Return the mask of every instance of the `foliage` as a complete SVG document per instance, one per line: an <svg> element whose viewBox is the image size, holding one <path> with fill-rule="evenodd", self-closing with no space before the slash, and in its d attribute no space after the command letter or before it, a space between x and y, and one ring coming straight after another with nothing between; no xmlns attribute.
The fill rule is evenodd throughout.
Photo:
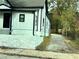
<svg viewBox="0 0 79 59"><path fill-rule="evenodd" d="M71 40L65 40L66 44L67 44L72 47L69 48L75 49L79 51L79 40L75 40L71 38L66 38ZM78 37L78 39L79 39L79 38ZM75 52L76 52L76 51L75 50Z"/></svg>
<svg viewBox="0 0 79 59"><path fill-rule="evenodd" d="M50 3L54 3L52 2L54 1L58 3L56 5L58 6L54 8L53 6L51 11L50 11L53 15L52 16L52 20L57 20L61 22L61 25L60 23L58 24L58 22L55 23L57 24L61 26L60 27L62 26L62 32L65 33L68 31L75 32L75 28L76 20L76 13L77 5L76 4L77 0L51 0ZM53 23L53 22L52 21L52 23Z"/></svg>
<svg viewBox="0 0 79 59"><path fill-rule="evenodd" d="M48 45L49 45L50 41L50 36L46 36L48 37L44 37L43 42L35 48L37 49L35 50L45 50Z"/></svg>

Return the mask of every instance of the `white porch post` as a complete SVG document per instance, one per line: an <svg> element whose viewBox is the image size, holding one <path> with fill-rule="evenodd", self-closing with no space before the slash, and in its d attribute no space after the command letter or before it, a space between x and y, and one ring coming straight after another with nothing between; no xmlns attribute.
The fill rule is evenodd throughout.
<svg viewBox="0 0 79 59"><path fill-rule="evenodd" d="M39 13L38 22L38 32L40 32L40 23L41 17L40 19L41 13L41 9L39 9Z"/></svg>
<svg viewBox="0 0 79 59"><path fill-rule="evenodd" d="M34 32L36 32L36 35L40 36L41 34L40 29L41 31L41 18L42 20L41 16L42 18L41 13L41 9L37 10L37 19L38 17L37 22L36 29L38 29Z"/></svg>

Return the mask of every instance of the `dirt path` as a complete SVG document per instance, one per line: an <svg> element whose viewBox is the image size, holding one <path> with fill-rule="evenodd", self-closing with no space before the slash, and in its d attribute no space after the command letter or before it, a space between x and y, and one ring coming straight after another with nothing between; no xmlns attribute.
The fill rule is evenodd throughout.
<svg viewBox="0 0 79 59"><path fill-rule="evenodd" d="M56 34L51 34L49 45L46 47L46 50L55 51L68 51L69 49L65 42L64 43L65 37L64 36Z"/></svg>

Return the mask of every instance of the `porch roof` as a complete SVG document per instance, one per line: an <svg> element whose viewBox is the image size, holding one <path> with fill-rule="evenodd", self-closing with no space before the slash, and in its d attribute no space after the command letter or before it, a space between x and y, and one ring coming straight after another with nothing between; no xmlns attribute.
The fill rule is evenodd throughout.
<svg viewBox="0 0 79 59"><path fill-rule="evenodd" d="M33 7L31 8L36 7L43 7L45 2L45 0L8 0L13 7Z"/></svg>

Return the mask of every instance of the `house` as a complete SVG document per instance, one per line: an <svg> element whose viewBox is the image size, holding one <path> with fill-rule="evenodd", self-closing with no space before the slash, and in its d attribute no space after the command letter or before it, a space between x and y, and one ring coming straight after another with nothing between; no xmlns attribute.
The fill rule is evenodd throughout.
<svg viewBox="0 0 79 59"><path fill-rule="evenodd" d="M25 36L32 37L41 37L41 39L36 39L39 41L40 40L44 40L42 39L44 35L45 36L48 36L49 34L50 27L50 23L48 17L46 16L47 12L47 7L46 9L47 4L47 0L0 0L0 35L5 35L6 33L6 37L8 34L9 36L16 35L17 36L18 35L22 36L20 35L24 36L23 35ZM32 38L30 39L33 40ZM29 42L28 44L30 45ZM14 40L16 40L15 38ZM30 40L29 38L28 40ZM27 37L26 38L27 40Z"/></svg>

